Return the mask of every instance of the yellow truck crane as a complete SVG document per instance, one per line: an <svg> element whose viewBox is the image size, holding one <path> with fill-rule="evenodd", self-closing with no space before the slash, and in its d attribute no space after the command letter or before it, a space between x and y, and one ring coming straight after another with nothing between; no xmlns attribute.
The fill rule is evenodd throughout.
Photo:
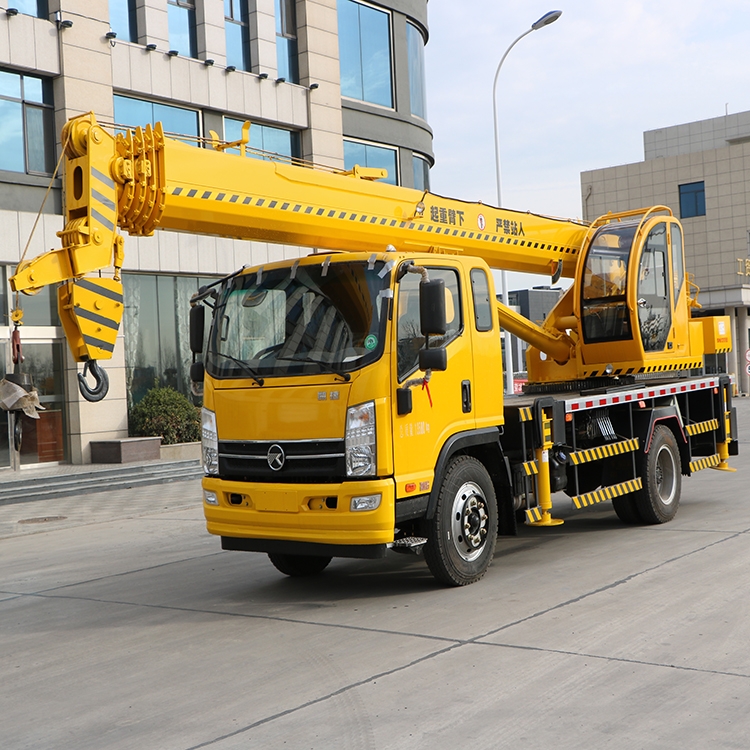
<svg viewBox="0 0 750 750"><path fill-rule="evenodd" d="M244 268L204 288L191 301L192 380L202 385L203 500L208 531L221 537L223 549L265 552L286 575L309 575L322 571L334 556L377 558L392 550L422 552L434 577L449 585L467 585L482 577L492 561L498 535L515 534L517 522L553 527L552 493L567 492L578 509L609 500L624 523L664 523L675 517L683 477L705 468L729 470L727 459L738 452L730 375L706 369L706 357L731 349L727 317L694 317L696 291L685 273L681 224L665 206L605 216L590 224L469 203L378 182L384 172L357 167L346 173L276 160L246 158L249 124L238 143L212 141L200 149L165 136L159 124L111 136L91 114L72 119L64 129L66 228L60 233L63 247L21 264L11 282L14 289L27 292L58 282L59 311L73 352L99 379L93 393L81 376L83 394L94 400L104 395L98 360L110 357L122 309L120 275L124 243L116 228L147 236L157 228L300 245L314 249L307 257ZM568 277L574 281L541 327L496 302L491 268ZM500 327L528 341L528 386L523 396L504 396ZM113 279L86 275L114 266ZM212 309L211 328L205 336L205 307Z"/></svg>

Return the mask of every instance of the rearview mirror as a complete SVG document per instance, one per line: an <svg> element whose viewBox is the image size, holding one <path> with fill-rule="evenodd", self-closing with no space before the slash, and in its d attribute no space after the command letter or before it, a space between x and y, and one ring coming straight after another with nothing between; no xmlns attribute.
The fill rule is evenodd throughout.
<svg viewBox="0 0 750 750"><path fill-rule="evenodd" d="M431 335L445 335L447 329L445 291L445 283L443 279L435 279L428 281L422 281L419 286L420 318L421 333L426 336Z"/></svg>
<svg viewBox="0 0 750 750"><path fill-rule="evenodd" d="M443 347L428 349L421 349L419 352L419 369L426 372L427 370L438 371L443 371L447 370L447 350Z"/></svg>
<svg viewBox="0 0 750 750"><path fill-rule="evenodd" d="M198 304L190 308L189 327L189 337L190 349L193 354L201 354L203 350L203 344L205 328L205 308L202 304Z"/></svg>

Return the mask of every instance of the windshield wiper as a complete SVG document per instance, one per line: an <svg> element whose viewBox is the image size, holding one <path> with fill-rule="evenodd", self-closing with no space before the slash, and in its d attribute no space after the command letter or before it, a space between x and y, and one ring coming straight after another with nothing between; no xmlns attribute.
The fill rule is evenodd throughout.
<svg viewBox="0 0 750 750"><path fill-rule="evenodd" d="M226 358L236 364L246 372L255 381L257 385L262 386L264 385L264 379L258 376L256 372L250 367L248 363L231 355L216 351L210 350L209 354Z"/></svg>
<svg viewBox="0 0 750 750"><path fill-rule="evenodd" d="M303 357L277 356L276 361L285 361L316 364L324 370L341 378L346 382L351 381L351 376L349 372L344 372L328 363L308 356Z"/></svg>

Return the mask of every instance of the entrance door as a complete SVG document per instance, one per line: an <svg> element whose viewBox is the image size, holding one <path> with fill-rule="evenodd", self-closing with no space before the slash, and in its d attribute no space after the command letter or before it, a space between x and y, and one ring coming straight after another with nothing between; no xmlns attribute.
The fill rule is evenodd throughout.
<svg viewBox="0 0 750 750"><path fill-rule="evenodd" d="M66 455L64 395L64 377L63 341L29 341L28 336L23 344L23 371L31 376L44 410L38 412L39 419L33 419L22 413L21 417L23 432L20 454L21 465L66 461Z"/></svg>

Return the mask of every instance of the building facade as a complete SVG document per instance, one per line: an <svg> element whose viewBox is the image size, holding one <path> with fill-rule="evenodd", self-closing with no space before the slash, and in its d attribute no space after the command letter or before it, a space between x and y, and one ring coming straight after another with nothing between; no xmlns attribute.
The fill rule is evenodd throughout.
<svg viewBox="0 0 750 750"><path fill-rule="evenodd" d="M308 252L296 247L157 231L152 238L125 238L125 316L112 361L106 364L111 390L104 403L90 404L79 397L77 376L81 369L69 354L57 314L55 290L46 288L34 297L12 295L7 282L19 261L60 245L55 233L62 229L62 180L52 176L60 153L60 130L68 118L92 110L103 125L127 127L162 121L166 131L190 137L198 148L212 132L225 140L237 140L244 121L251 121L250 143L255 149L344 169L357 165L388 168L389 181L410 187L427 188L432 157L432 135L426 120L423 50L427 40L427 0L164 0L8 0L8 9L0 11L0 230L5 241L0 246L0 353L7 372L13 372L10 310L22 307L23 371L31 374L45 410L38 421L23 417L24 438L18 450L7 413L0 411L0 469L57 461L89 463L91 441L127 437L129 408L156 384L188 391L187 313L189 298L199 285L248 264L259 264Z"/></svg>
<svg viewBox="0 0 750 750"><path fill-rule="evenodd" d="M750 394L750 353L748 310L750 303L750 111L726 116L644 132L644 161L581 173L582 204L584 219L592 220L608 211L619 211L654 205L668 206L681 221L684 231L686 269L700 288L699 301L704 311L731 316L734 348L728 359L728 370L735 374L739 393Z"/></svg>

